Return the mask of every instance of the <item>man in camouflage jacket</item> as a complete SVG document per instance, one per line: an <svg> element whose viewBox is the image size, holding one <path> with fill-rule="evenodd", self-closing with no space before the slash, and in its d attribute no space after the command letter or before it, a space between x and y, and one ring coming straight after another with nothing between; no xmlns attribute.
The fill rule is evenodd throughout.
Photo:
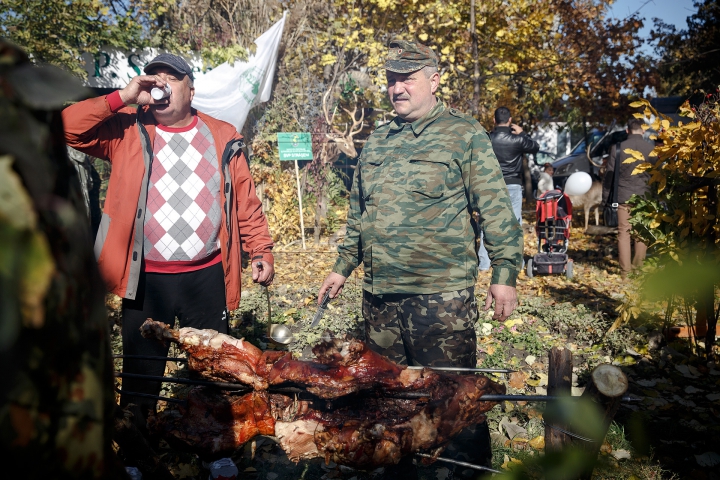
<svg viewBox="0 0 720 480"><path fill-rule="evenodd" d="M491 283L485 303L487 311L495 300L494 318L502 320L509 316L517 304L515 285L522 262L522 231L513 213L503 178L488 135L476 120L438 101L434 95L439 85L437 56L429 47L413 42L393 40L386 63L389 98L399 116L371 134L359 160L351 192L346 238L339 250L339 259L319 290L320 299L329 288L331 299L338 295L351 272L362 263L364 268L363 314L367 341L372 349L401 364L476 367L476 336L473 328L478 315L474 292L477 275L476 230L472 223L472 212L478 212L493 266Z"/></svg>

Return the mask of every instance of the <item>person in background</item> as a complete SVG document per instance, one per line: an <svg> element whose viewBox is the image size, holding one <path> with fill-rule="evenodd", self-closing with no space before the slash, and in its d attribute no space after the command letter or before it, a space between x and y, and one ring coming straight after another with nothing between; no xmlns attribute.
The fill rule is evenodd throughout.
<svg viewBox="0 0 720 480"><path fill-rule="evenodd" d="M494 269L485 305L487 311L495 301L495 319L502 320L508 317L517 305L515 284L522 261L522 231L514 215L500 169L485 131L475 119L447 106L435 96L440 82L437 57L431 48L419 43L396 39L391 42L385 65L389 99L398 115L392 121L378 128L370 137L359 159L351 191L346 237L338 250L338 260L320 288L318 303L328 289L332 299L340 293L348 276L363 262L364 268L363 313L366 341L371 349L402 365L477 367L475 326L478 314L474 288L477 277L476 235L471 213L476 211L484 225ZM488 465L491 455L487 423L463 431L448 447L446 454L460 460ZM414 466L402 463L392 475L387 468L385 478L414 478ZM421 478L441 478L435 470L444 466L433 464L432 469L417 467ZM472 471L456 469L455 478L474 476Z"/></svg>
<svg viewBox="0 0 720 480"><path fill-rule="evenodd" d="M654 161L651 157L654 146L643 139L643 121L633 118L628 121L626 130L629 135L625 141L612 146L608 159L606 172L603 178L603 203L607 202L613 187L614 171L619 168L617 200L619 204L617 212L618 220L618 250L619 262L622 276L624 277L634 269L641 267L646 256L647 246L641 241L635 238L634 245L634 257L632 253L632 245L630 218L630 206L627 201L634 195L643 196L648 192L650 175L646 172L633 175L633 170L641 163ZM625 162L633 157L625 151L631 149L642 153L644 159Z"/></svg>
<svg viewBox="0 0 720 480"><path fill-rule="evenodd" d="M67 144L77 150L112 163L112 170L95 247L99 268L109 290L122 298L122 335L124 355L167 356L169 346L141 336L139 328L148 317L172 326L177 316L180 326L228 332L228 310L237 309L240 299L241 251L248 252L252 260L252 280L266 286L272 283L274 274L273 243L243 152L243 140L232 125L195 111L191 106L194 90L193 72L185 60L173 54L160 54L144 67L145 75L136 76L120 91L74 104L63 111ZM131 395L129 392L159 395L160 383L124 378L121 405L140 404L144 413L155 408L156 400ZM124 358L122 372L163 376L164 362ZM150 94L154 88L168 92L160 99ZM139 428L145 428L145 418L139 418Z"/></svg>
<svg viewBox="0 0 720 480"><path fill-rule="evenodd" d="M522 128L512 122L510 110L506 107L498 107L494 113L495 128L490 134L493 150L501 168L503 176L510 198L513 212L519 223L522 224L522 203L523 193L522 180L523 154L536 154L539 150L539 144L524 133ZM489 269L491 264L485 244L483 231L481 235L480 246L478 254L479 258L479 269L484 271Z"/></svg>
<svg viewBox="0 0 720 480"><path fill-rule="evenodd" d="M538 196L550 190L554 190L554 183L553 178L554 170L553 166L549 163L544 165L543 170L540 175L538 182L537 193Z"/></svg>

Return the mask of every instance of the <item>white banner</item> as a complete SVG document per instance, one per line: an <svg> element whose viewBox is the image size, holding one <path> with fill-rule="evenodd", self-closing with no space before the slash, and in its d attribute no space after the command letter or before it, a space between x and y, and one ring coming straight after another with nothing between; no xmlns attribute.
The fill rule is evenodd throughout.
<svg viewBox="0 0 720 480"><path fill-rule="evenodd" d="M87 52L81 56L85 62L84 67L88 74L87 86L97 88L112 88L121 89L125 87L134 76L144 74L143 69L152 59L161 53L173 53L157 49L146 49L125 51L110 47L106 47L95 54ZM199 53L191 56L184 56L193 70L195 79L201 78L205 69Z"/></svg>
<svg viewBox="0 0 720 480"><path fill-rule="evenodd" d="M278 52L286 17L286 11L282 18L267 31L255 40L257 47L256 53L245 62L236 62L232 65L225 63L213 69L204 67L200 54L184 57L193 69L195 80L195 95L192 105L202 112L232 124L240 131L251 108L270 99ZM87 52L82 55L88 75L87 86L97 88L124 88L133 77L144 73L142 69L157 55L167 51L156 49L148 49L124 51L109 47L94 54Z"/></svg>
<svg viewBox="0 0 720 480"><path fill-rule="evenodd" d="M195 94L192 105L197 109L216 118L223 120L235 126L237 130L241 130L251 108L270 99L278 52L286 16L285 12L282 18L267 31L255 40L257 47L256 53L246 62L236 62L232 65L225 63L209 71L195 82Z"/></svg>

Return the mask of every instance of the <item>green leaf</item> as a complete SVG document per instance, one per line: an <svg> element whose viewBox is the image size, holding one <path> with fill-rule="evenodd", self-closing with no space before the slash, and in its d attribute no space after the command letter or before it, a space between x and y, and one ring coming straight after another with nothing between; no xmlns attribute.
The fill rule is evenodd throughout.
<svg viewBox="0 0 720 480"><path fill-rule="evenodd" d="M35 328L41 327L44 323L45 312L44 305L45 296L50 286L55 269L55 265L46 236L41 232L33 232L27 245L23 252L23 267L20 280L20 295L21 309L24 325Z"/></svg>
<svg viewBox="0 0 720 480"><path fill-rule="evenodd" d="M36 224L36 215L32 201L26 191L20 178L12 168L13 159L9 156L0 157L0 220L3 220L17 230L30 229L34 229Z"/></svg>

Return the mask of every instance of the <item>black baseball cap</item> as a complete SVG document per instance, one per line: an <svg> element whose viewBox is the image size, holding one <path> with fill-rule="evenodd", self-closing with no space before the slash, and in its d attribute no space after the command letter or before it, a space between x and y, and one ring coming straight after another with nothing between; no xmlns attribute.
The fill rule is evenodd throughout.
<svg viewBox="0 0 720 480"><path fill-rule="evenodd" d="M182 74L189 76L190 79L194 81L194 77L190 66L182 57L172 54L166 53L162 53L149 62L143 69L146 74L153 68L159 66L166 66Z"/></svg>

